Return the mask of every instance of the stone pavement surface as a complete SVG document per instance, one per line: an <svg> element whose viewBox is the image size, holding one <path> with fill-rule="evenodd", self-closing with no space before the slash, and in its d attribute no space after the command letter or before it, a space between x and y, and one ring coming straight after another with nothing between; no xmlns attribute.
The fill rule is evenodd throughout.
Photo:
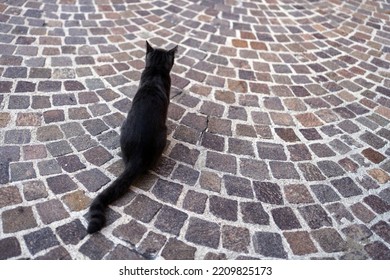
<svg viewBox="0 0 390 280"><path fill-rule="evenodd" d="M170 1L122 0L0 0L0 259L328 259L390 259L390 0L174 0ZM130 189L128 194L109 208L107 227L97 234L86 235L88 205L97 193L112 182L123 169L118 141L119 129L131 105L144 64L145 38L155 46L166 48L179 44L180 49L172 75L173 85L169 117L169 144L158 166Z"/></svg>

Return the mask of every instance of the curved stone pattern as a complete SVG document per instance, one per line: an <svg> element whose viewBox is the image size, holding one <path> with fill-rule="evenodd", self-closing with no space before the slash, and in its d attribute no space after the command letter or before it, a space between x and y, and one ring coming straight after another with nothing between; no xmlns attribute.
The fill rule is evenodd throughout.
<svg viewBox="0 0 390 280"><path fill-rule="evenodd" d="M0 259L34 258L41 259L141 259L145 258L170 259L323 259L390 259L390 73L390 6L387 0L340 0L212 0L141 1L137 0L46 0L42 1L0 0L0 7L0 217ZM169 48L179 43L180 49L172 75L173 85L169 117L169 144L158 166L132 188L125 197L110 207L107 227L93 237L86 234L86 213L90 201L122 171L118 142L119 128L130 106L144 65L145 38L155 46Z"/></svg>

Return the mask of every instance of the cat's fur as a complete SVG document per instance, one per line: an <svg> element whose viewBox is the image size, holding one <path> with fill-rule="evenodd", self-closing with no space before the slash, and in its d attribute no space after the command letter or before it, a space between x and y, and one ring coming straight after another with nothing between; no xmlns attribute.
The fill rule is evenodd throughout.
<svg viewBox="0 0 390 280"><path fill-rule="evenodd" d="M141 76L140 84L127 117L121 129L120 142L125 169L121 175L107 188L95 198L90 207L89 214L89 224L87 229L88 233L93 233L99 231L105 224L105 211L109 204L118 199L126 193L132 182L152 168L160 157L166 145L166 141L167 131L166 122L168 107L170 99L170 89L171 85L170 72L173 66L175 53L177 50L178 46L168 51L160 49L153 49L146 40L146 61L145 68Z"/></svg>

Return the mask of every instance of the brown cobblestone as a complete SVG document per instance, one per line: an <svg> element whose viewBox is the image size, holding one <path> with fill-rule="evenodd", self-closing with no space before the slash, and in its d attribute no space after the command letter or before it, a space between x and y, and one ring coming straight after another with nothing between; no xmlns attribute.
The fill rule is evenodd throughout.
<svg viewBox="0 0 390 280"><path fill-rule="evenodd" d="M63 137L63 133L61 131L58 127L59 126L52 125L47 126L39 127L37 130L37 137L38 141L43 142L57 140L62 138Z"/></svg>
<svg viewBox="0 0 390 280"><path fill-rule="evenodd" d="M185 236L186 240L187 240L193 243L202 245L213 248L217 248L219 244L220 240L220 227L218 224L200 219L199 218L191 217L189 223L188 228Z"/></svg>
<svg viewBox="0 0 390 280"><path fill-rule="evenodd" d="M192 211L196 213L201 214L204 212L206 206L206 202L208 198L209 197L205 194L196 192L197 191L190 190L186 195L183 202L183 208Z"/></svg>
<svg viewBox="0 0 390 280"><path fill-rule="evenodd" d="M346 171L356 173L356 172L359 167L359 165L357 164L352 160L348 158L344 158L338 161L338 162Z"/></svg>
<svg viewBox="0 0 390 280"><path fill-rule="evenodd" d="M7 210L2 213L3 229L4 233L11 233L27 229L33 228L37 226L37 223L34 217L31 207L18 207L13 209Z"/></svg>
<svg viewBox="0 0 390 280"><path fill-rule="evenodd" d="M215 118L211 117L209 121L208 128L211 133L213 133L230 136L232 135L231 130L231 120L227 120Z"/></svg>
<svg viewBox="0 0 390 280"><path fill-rule="evenodd" d="M248 252L248 247L250 244L250 237L249 230L245 228L242 228L230 226L227 225L222 227L222 246L227 249L237 252L241 252L246 253Z"/></svg>
<svg viewBox="0 0 390 280"><path fill-rule="evenodd" d="M383 161L386 157L380 153L376 151L371 148L368 148L364 150L363 149L362 153L365 157L374 163L378 164L379 163Z"/></svg>
<svg viewBox="0 0 390 280"><path fill-rule="evenodd" d="M216 192L220 192L221 186L221 178L216 174L212 172L206 171L202 171L200 178L200 184L202 188L208 190Z"/></svg>
<svg viewBox="0 0 390 280"><path fill-rule="evenodd" d="M7 187L4 187L0 188L0 208L2 208L5 206L7 206L21 203L22 202L22 198L17 187L15 186L11 186Z"/></svg>
<svg viewBox="0 0 390 280"><path fill-rule="evenodd" d="M296 145L291 145L287 146L288 150L290 154L290 159L293 161L300 161L311 160L312 158L311 154L308 148L303 144L294 144Z"/></svg>
<svg viewBox="0 0 390 280"><path fill-rule="evenodd" d="M295 126L294 121L290 114L285 113L271 112L270 115L272 120L275 125L286 126Z"/></svg>
<svg viewBox="0 0 390 280"><path fill-rule="evenodd" d="M310 113L304 113L296 116L299 122L305 127L315 127L320 126L323 124L314 114Z"/></svg>
<svg viewBox="0 0 390 280"><path fill-rule="evenodd" d="M306 203L312 203L314 202L313 198L308 190L304 185L300 184L292 184L290 185L286 185L284 188L285 197L289 203L299 204Z"/></svg>
<svg viewBox="0 0 390 280"><path fill-rule="evenodd" d="M369 175L372 177L381 184L384 184L390 181L390 175L389 175L383 171L384 170L377 168L373 168L375 169L368 170Z"/></svg>
<svg viewBox="0 0 390 280"><path fill-rule="evenodd" d="M284 236L287 240L291 249L295 255L303 255L315 253L317 252L317 249L314 244L311 238L309 233L304 231L298 231L296 232L286 232L285 231Z"/></svg>
<svg viewBox="0 0 390 280"><path fill-rule="evenodd" d="M45 112L44 112L43 116L45 123L50 123L64 121L65 119L65 115L63 110L50 110Z"/></svg>
<svg viewBox="0 0 390 280"><path fill-rule="evenodd" d="M90 149L83 153L84 157L91 163L97 166L101 166L102 165L113 158L112 156L107 150L100 146L98 146Z"/></svg>
<svg viewBox="0 0 390 280"><path fill-rule="evenodd" d="M81 190L77 190L77 191L67 194L62 197L62 199L68 208L72 211L80 211L87 208L90 204L91 203L91 199L85 195L85 192Z"/></svg>

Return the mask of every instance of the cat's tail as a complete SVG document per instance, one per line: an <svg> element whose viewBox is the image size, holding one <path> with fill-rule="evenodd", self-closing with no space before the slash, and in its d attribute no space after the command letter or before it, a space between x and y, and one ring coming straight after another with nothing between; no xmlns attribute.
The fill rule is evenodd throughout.
<svg viewBox="0 0 390 280"><path fill-rule="evenodd" d="M109 204L110 204L124 195L127 191L133 181L144 171L140 169L141 164L131 164L129 163L121 175L107 188L96 197L93 201L90 207L89 212L89 222L87 230L88 233L94 233L100 230L104 225L106 221L105 215L105 211Z"/></svg>

